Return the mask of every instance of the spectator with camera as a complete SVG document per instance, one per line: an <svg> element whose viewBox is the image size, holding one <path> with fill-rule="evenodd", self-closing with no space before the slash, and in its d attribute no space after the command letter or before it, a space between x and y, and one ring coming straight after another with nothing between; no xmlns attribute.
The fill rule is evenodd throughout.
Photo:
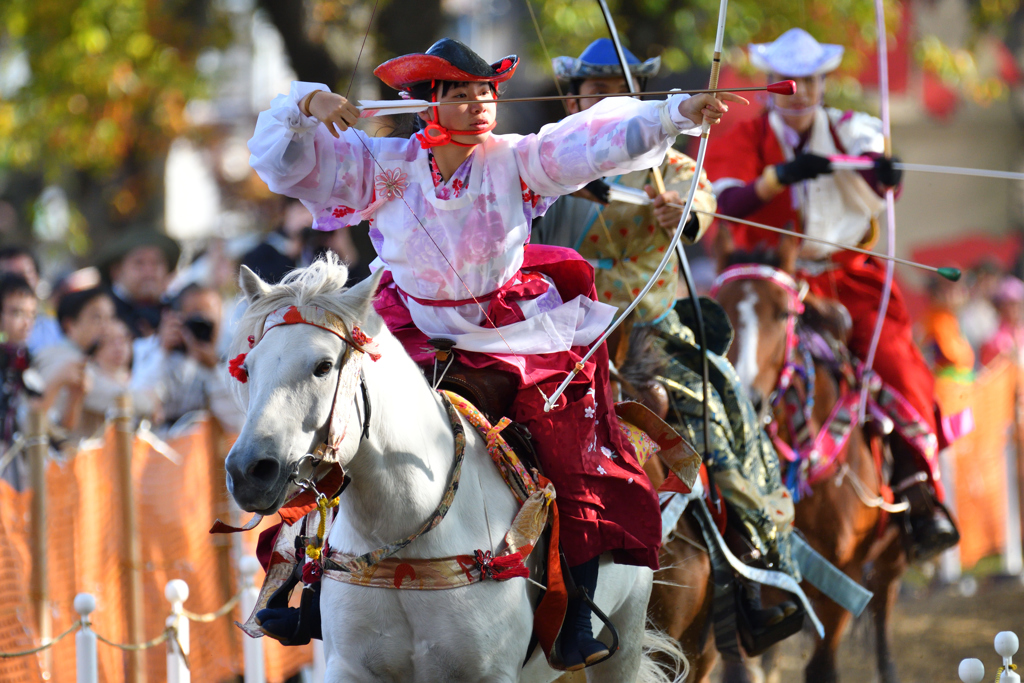
<svg viewBox="0 0 1024 683"><path fill-rule="evenodd" d="M224 305L217 290L194 284L184 288L162 315L157 335L144 345L136 344L136 350L141 352L135 363L132 384L135 389L154 389L163 409L165 425L171 425L192 411L207 410L229 431L237 432L245 418L228 389L226 364L217 351Z"/></svg>

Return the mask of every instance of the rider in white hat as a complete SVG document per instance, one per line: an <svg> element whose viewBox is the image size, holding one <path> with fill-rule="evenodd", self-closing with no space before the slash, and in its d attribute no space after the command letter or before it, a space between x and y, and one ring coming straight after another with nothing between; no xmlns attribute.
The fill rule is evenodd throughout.
<svg viewBox="0 0 1024 683"><path fill-rule="evenodd" d="M803 29L793 28L771 43L749 45L750 63L768 74L769 80L792 79L798 84L794 95L772 95L762 116L739 124L710 145L706 168L718 195L719 213L804 233L848 246L871 246L878 237L877 219L884 207L884 195L888 188L899 188L901 174L887 155L880 120L868 114L823 106L826 75L838 67L845 51L841 45L821 44ZM925 559L955 544L960 537L944 508L936 454L941 446L932 375L913 339L909 317L900 289L894 285L873 369L890 390L905 400L897 402L892 449L895 462L892 480L895 495L910 502L908 545L911 559ZM799 275L807 281L812 296L838 300L849 312L852 325L848 346L857 357L864 359L873 334L886 269L874 258L807 241L800 248ZM728 234L740 249L772 248L780 239L773 233L742 225L731 225ZM833 170L829 156L850 155L874 159L874 168L865 171Z"/></svg>

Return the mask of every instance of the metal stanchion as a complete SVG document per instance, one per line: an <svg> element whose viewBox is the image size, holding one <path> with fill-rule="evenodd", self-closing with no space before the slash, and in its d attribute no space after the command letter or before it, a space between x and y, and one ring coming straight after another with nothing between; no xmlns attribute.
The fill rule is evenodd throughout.
<svg viewBox="0 0 1024 683"><path fill-rule="evenodd" d="M242 581L242 588L240 606L243 620L248 618L255 606L260 592L255 586L255 575L261 568L259 561L256 557L246 555L239 560L239 569ZM262 638L251 638L243 634L244 683L265 683L265 675L263 645Z"/></svg>
<svg viewBox="0 0 1024 683"><path fill-rule="evenodd" d="M141 548L138 533L132 467L135 434L134 430L131 397L126 393L117 397L115 424L116 441L122 513L122 531L124 538L124 557L126 572L127 638L129 642L140 643L144 641L143 627L144 623L143 609ZM144 651L132 651L127 653L128 661L128 680L132 683L146 683L145 655Z"/></svg>
<svg viewBox="0 0 1024 683"><path fill-rule="evenodd" d="M30 593L36 619L39 639L45 643L52 637L52 616L50 611L48 586L47 505L46 465L48 454L48 444L45 411L32 410L28 416L27 454L30 470L30 483L33 493L31 511L31 524L33 559ZM44 680L49 680L52 668L52 654L48 649L38 654Z"/></svg>
<svg viewBox="0 0 1024 683"><path fill-rule="evenodd" d="M167 642L167 683L190 683L190 672L187 659L190 649L190 624L183 612L183 604L189 594L189 588L186 582L179 579L168 581L165 588L165 596L171 605L171 613L166 622L166 628L173 629L172 636Z"/></svg>
<svg viewBox="0 0 1024 683"><path fill-rule="evenodd" d="M97 638L91 627L90 615L95 609L96 605L95 598L89 593L79 593L74 599L74 609L80 615L81 627L75 636L76 646L76 683L98 683Z"/></svg>

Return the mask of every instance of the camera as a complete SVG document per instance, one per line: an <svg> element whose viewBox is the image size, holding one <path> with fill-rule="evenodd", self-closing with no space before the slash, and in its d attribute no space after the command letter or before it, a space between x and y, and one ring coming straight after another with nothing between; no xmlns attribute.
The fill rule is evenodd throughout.
<svg viewBox="0 0 1024 683"><path fill-rule="evenodd" d="M183 324L197 341L204 342L208 342L212 341L214 329L214 323L200 316L191 316L185 320Z"/></svg>

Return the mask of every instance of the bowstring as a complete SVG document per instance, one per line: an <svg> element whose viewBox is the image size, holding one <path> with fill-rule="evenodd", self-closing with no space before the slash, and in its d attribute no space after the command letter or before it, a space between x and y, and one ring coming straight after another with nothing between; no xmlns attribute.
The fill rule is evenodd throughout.
<svg viewBox="0 0 1024 683"><path fill-rule="evenodd" d="M502 334L500 329L492 319L457 270L406 199L403 193L398 196L459 281L472 301L478 308L486 321L497 334L518 364L522 371L526 372L526 363L522 358L512 347ZM357 57L347 93L350 93L356 77L358 67L375 14L379 0L375 1ZM354 134L378 169L382 172L386 171L361 135ZM538 384L533 384L546 403L549 399Z"/></svg>
<svg viewBox="0 0 1024 683"><path fill-rule="evenodd" d="M552 74L553 82L559 97L565 97L557 77L553 71L553 63L534 10L531 0L524 0L529 13L541 47L548 65L552 70ZM561 102L566 114L570 114L566 100L563 99Z"/></svg>
<svg viewBox="0 0 1024 683"><path fill-rule="evenodd" d="M379 0L374 0L374 2L364 35L358 52L353 71L345 97L348 100L353 86L358 74L358 68L372 24L378 6Z"/></svg>
<svg viewBox="0 0 1024 683"><path fill-rule="evenodd" d="M472 301L479 309L484 318L491 326L501 339L512 355L521 365L524 372L526 368L525 362L515 351L501 333L500 329L492 319L447 256L403 195L398 195L413 217L464 288ZM385 170L361 136L355 135L377 167L384 173ZM537 389L547 401L547 396L535 383Z"/></svg>

